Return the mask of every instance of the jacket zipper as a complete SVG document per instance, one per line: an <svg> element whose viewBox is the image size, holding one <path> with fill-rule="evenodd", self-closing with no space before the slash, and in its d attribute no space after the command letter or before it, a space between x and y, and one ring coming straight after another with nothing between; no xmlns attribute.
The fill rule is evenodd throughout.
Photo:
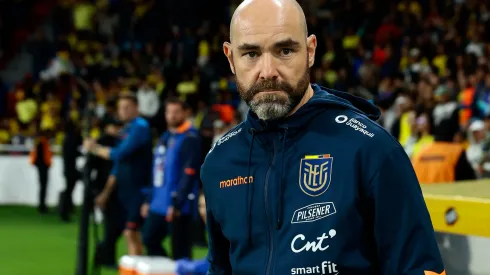
<svg viewBox="0 0 490 275"><path fill-rule="evenodd" d="M273 145L273 153L272 160L270 164L266 175L265 182L265 209L267 224L268 231L269 233L269 252L266 270L266 275L268 275L270 272L271 265L274 247L273 236L273 232L272 227L269 222L271 220L268 209L269 208L268 201L268 192L269 178L272 166L275 162L276 154L276 144L274 140Z"/></svg>

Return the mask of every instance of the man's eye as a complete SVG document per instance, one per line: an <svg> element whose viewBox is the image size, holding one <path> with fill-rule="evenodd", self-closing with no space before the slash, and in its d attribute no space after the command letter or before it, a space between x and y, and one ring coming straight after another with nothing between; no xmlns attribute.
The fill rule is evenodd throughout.
<svg viewBox="0 0 490 275"><path fill-rule="evenodd" d="M254 58L258 56L259 55L255 52L248 52L243 55L246 56L250 58Z"/></svg>
<svg viewBox="0 0 490 275"><path fill-rule="evenodd" d="M293 53L293 50L288 48L283 48L285 49L281 49L281 54L287 56Z"/></svg>

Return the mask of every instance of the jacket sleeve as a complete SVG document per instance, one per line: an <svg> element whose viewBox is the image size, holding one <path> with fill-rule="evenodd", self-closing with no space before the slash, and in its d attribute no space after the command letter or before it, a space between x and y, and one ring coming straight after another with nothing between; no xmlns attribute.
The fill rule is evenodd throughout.
<svg viewBox="0 0 490 275"><path fill-rule="evenodd" d="M396 274L403 275L446 274L435 237L433 226L414 170L406 154L400 146L396 146L386 157L370 181L369 190L369 206L374 214L373 221L375 239L381 275L389 275Z"/></svg>
<svg viewBox="0 0 490 275"><path fill-rule="evenodd" d="M137 150L151 139L151 134L148 126L143 124L133 123L130 127L127 137L117 146L112 148L110 152L110 160L117 161L124 158L132 153Z"/></svg>
<svg viewBox="0 0 490 275"><path fill-rule="evenodd" d="M115 176L117 175L118 167L118 163L116 162L114 162L109 174L109 176Z"/></svg>
<svg viewBox="0 0 490 275"><path fill-rule="evenodd" d="M206 221L208 232L208 252L207 259L209 262L209 267L207 275L232 275L232 271L230 262L229 257L229 249L230 245L228 240L225 237L222 232L219 224L215 220L211 212L208 207L207 212Z"/></svg>
<svg viewBox="0 0 490 275"><path fill-rule="evenodd" d="M177 188L177 192L174 198L173 203L174 208L180 209L187 199L188 195L191 193L197 182L199 169L201 158L200 141L197 136L187 136L184 140L181 148L179 157L183 159L183 162L181 167L181 171L177 172L182 174Z"/></svg>

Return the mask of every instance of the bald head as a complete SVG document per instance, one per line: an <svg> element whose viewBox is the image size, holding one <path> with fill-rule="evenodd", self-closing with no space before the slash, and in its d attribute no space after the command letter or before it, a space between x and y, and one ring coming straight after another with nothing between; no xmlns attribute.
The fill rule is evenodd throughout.
<svg viewBox="0 0 490 275"><path fill-rule="evenodd" d="M303 30L305 39L308 33L306 21L304 13L301 7L296 0L245 0L236 9L231 20L230 27L230 42L233 43L233 39L236 34L245 31L250 30L251 27L255 26L259 27L264 26L271 26L280 27L286 25L295 25Z"/></svg>
<svg viewBox="0 0 490 275"><path fill-rule="evenodd" d="M313 93L309 81L309 70L314 63L316 44L316 38L313 34L308 36L304 12L295 0L245 0L236 10L233 16L230 28L230 42L224 42L223 50L229 62L231 70L236 78L237 88L243 100L249 105L251 110L261 119L266 120L284 117L300 107L300 103L308 99Z"/></svg>

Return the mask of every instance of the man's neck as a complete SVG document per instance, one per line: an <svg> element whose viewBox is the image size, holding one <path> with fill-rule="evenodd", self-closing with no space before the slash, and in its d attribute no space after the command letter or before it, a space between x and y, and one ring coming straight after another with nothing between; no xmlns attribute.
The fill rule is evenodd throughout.
<svg viewBox="0 0 490 275"><path fill-rule="evenodd" d="M128 121L127 119L126 124L128 124L134 121L138 116L133 116L135 117L128 118Z"/></svg>
<svg viewBox="0 0 490 275"><path fill-rule="evenodd" d="M297 110L298 110L305 104L313 97L314 91L310 83L303 97L299 103L288 115L289 116L293 115Z"/></svg>
<svg viewBox="0 0 490 275"><path fill-rule="evenodd" d="M185 121L180 124L176 126L172 127L168 127L168 130L172 133L177 133L179 129L180 128L187 122Z"/></svg>

